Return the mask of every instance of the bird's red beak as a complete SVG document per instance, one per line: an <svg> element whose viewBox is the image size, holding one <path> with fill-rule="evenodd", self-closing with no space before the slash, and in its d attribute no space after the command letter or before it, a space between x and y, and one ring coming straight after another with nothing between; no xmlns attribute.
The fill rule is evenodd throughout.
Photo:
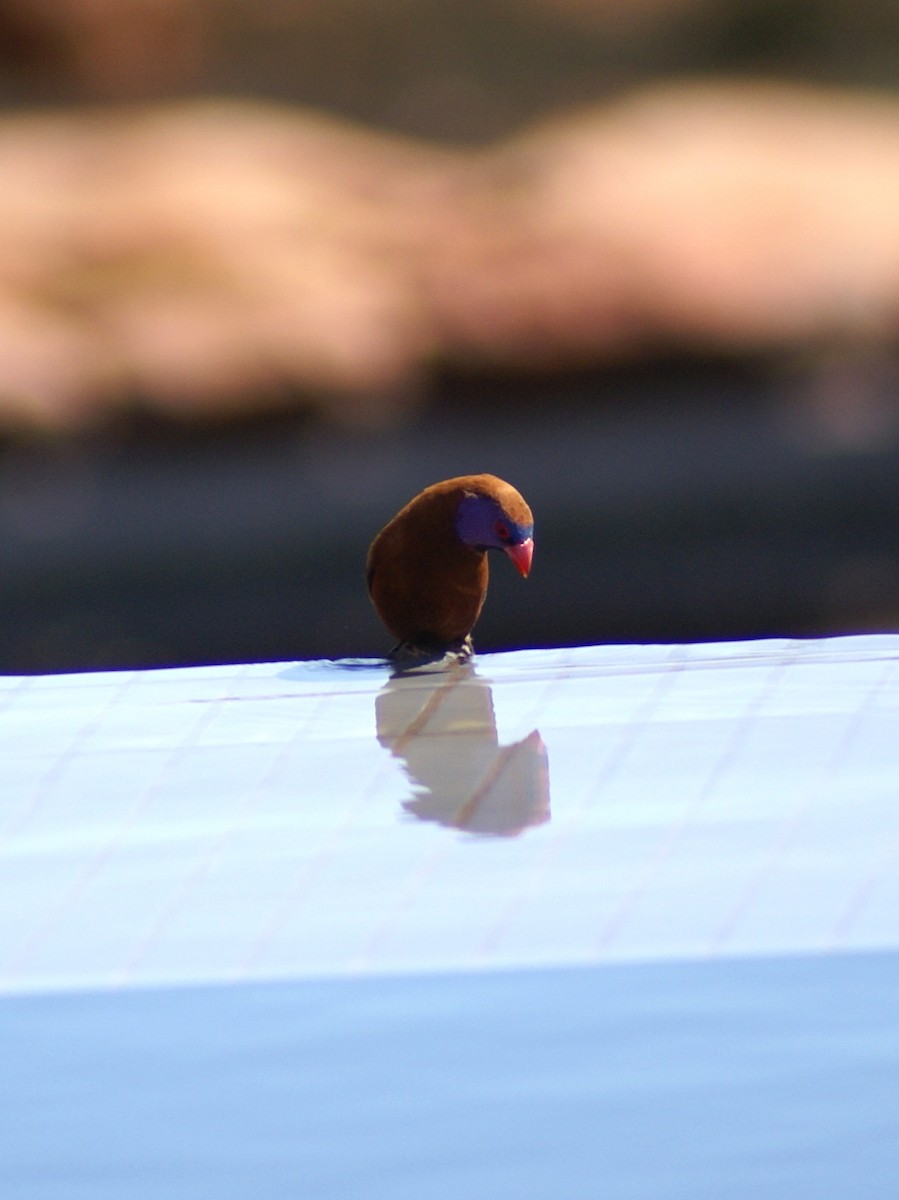
<svg viewBox="0 0 899 1200"><path fill-rule="evenodd" d="M521 543L502 547L513 562L521 575L526 578L530 571L534 547L533 540L529 538Z"/></svg>

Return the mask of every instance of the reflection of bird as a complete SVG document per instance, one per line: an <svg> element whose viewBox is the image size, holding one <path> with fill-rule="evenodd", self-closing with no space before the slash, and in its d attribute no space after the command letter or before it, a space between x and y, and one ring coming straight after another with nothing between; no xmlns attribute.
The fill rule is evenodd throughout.
<svg viewBox="0 0 899 1200"><path fill-rule="evenodd" d="M546 749L536 729L519 742L501 745L498 741L491 688L464 665L436 675L409 674L392 678L376 699L377 740L403 764L414 794L402 802L404 810L420 820L485 837L513 837L550 819L549 775Z"/></svg>
<svg viewBox="0 0 899 1200"><path fill-rule="evenodd" d="M487 549L505 551L524 578L529 574L533 551L533 517L527 504L512 486L491 474L460 476L429 486L409 503L376 535L368 553L367 582L374 606L386 627L400 642L391 655L398 660L435 659L449 652L463 659L472 653L470 634L483 606L488 580Z"/></svg>

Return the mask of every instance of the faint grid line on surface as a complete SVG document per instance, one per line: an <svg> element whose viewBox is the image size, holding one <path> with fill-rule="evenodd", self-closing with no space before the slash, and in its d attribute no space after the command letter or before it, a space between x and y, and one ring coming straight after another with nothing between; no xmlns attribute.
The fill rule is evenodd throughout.
<svg viewBox="0 0 899 1200"><path fill-rule="evenodd" d="M844 945L852 928L856 924L875 893L878 883L883 879L899 857L899 826L895 835L873 856L870 868L849 899L842 912L833 923L823 949L835 950ZM860 708L853 735L861 728L865 717L886 689L888 684L899 671L899 663L892 663L893 670L886 670L875 688L871 689L864 705ZM899 912L895 921L899 927Z"/></svg>
<svg viewBox="0 0 899 1200"><path fill-rule="evenodd" d="M12 685L4 688L0 700L0 713L15 708L21 696L31 687L33 682L31 678L23 676L18 678ZM11 809L5 824L0 825L0 842L13 827L12 822L13 814ZM0 804L5 799L9 801L10 797L0 796ZM26 812L28 808L27 802L25 808Z"/></svg>
<svg viewBox="0 0 899 1200"><path fill-rule="evenodd" d="M63 776L68 766L81 752L81 748L100 726L107 711L124 696L140 673L132 670L123 674L119 683L109 687L106 700L75 729L67 745L51 758L46 769L35 783L16 814L11 812L8 819L0 831L0 842L9 842L18 835L37 809Z"/></svg>
<svg viewBox="0 0 899 1200"><path fill-rule="evenodd" d="M243 954L237 960L229 976L236 983L252 976L254 969L302 901L328 864L334 861L343 842L383 778L390 773L400 769L393 755L385 750L383 758L357 793L355 801L347 807L344 819L331 833L313 859L304 865L293 884L271 909L267 918L261 922L256 936L248 943ZM464 677L460 673L448 680L447 685L431 695L397 740L397 747L405 744L413 734L424 726L449 693Z"/></svg>
<svg viewBox="0 0 899 1200"><path fill-rule="evenodd" d="M849 717L841 736L834 741L828 754L824 755L818 775L804 791L802 799L794 808L790 819L781 823L758 867L740 890L732 905L714 930L709 942L708 953L712 956L724 953L736 929L751 909L777 865L781 862L791 841L815 809L823 782L840 774L852 745L864 723L865 718L895 673L898 665L896 660L889 660L876 682L868 691L864 700Z"/></svg>
<svg viewBox="0 0 899 1200"><path fill-rule="evenodd" d="M0 694L0 711L15 707L21 695L33 685L33 677L21 676L10 682L9 686L3 688Z"/></svg>
<svg viewBox="0 0 899 1200"><path fill-rule="evenodd" d="M608 783L622 767L652 720L654 712L687 664L683 658L675 659L681 647L673 647L667 664L655 664L656 681L645 697L638 703L627 721L620 726L617 739L609 749L600 770L587 781L580 793L580 801L566 806L567 819L559 819L554 809L550 830L545 831L544 849L513 896L503 905L496 920L486 932L478 949L486 965L497 956L497 949L510 927L524 900L535 894L552 865L558 858L569 838L578 832L583 815L591 798Z"/></svg>
<svg viewBox="0 0 899 1200"><path fill-rule="evenodd" d="M227 846L241 827L247 813L263 802L295 749L297 742L335 698L331 693L310 694L317 702L309 707L304 720L298 722L291 738L283 742L273 755L257 783L214 836L207 839L202 852L197 856L193 865L169 891L154 915L146 922L143 932L136 937L132 948L110 975L109 982L112 986L126 985L138 971L141 962L166 928L186 906L191 893L197 890L223 856Z"/></svg>
<svg viewBox="0 0 899 1200"><path fill-rule="evenodd" d="M465 828L481 804L502 775L518 747L519 740L497 746L496 755L468 796L459 806L456 813L455 822L457 828ZM544 710L548 701L558 690L562 682L570 677L571 667L563 666L557 669L538 691L536 697L526 712L523 718L519 718L517 734L525 736L524 729L539 732L540 713ZM490 681L487 686L492 689Z"/></svg>
<svg viewBox="0 0 899 1200"><path fill-rule="evenodd" d="M420 893L439 863L455 852L456 845L444 837L435 846L431 853L422 859L386 911L364 946L349 964L350 970L357 974L377 968L379 950L395 925L398 913ZM494 757L469 795L459 806L456 813L456 827L461 828L462 812L473 813L503 772L517 747L517 743L497 746ZM410 722L396 746L407 745L411 736L422 736L429 721L459 680L455 680L449 686L436 689L417 716ZM548 680L528 711L535 714L567 674L563 673ZM519 731L529 723L529 719L521 721ZM420 719L426 711L428 717L424 720ZM494 686L488 680L488 687Z"/></svg>
<svg viewBox="0 0 899 1200"><path fill-rule="evenodd" d="M740 745L745 741L752 723L775 690L786 672L796 659L792 652L769 665L765 680L744 710L727 743L714 762L693 799L684 806L679 817L671 823L632 886L622 898L605 922L594 943L594 958L601 960L620 934L637 905L688 830L695 822L697 816L720 786L722 778L733 763Z"/></svg>
<svg viewBox="0 0 899 1200"><path fill-rule="evenodd" d="M881 880L886 877L889 871L895 871L897 860L899 860L899 830L879 853L874 855L872 865L846 905L843 911L833 923L822 948L831 951L838 950L846 944L850 933L874 895ZM899 913L896 913L896 924L899 925Z"/></svg>
<svg viewBox="0 0 899 1200"><path fill-rule="evenodd" d="M61 916L74 908L100 870L112 857L128 832L134 827L140 815L152 801L180 755L184 754L198 734L212 719L219 706L228 696L226 691L213 700L207 701L201 706L197 719L178 744L171 748L153 777L142 790L121 822L101 846L94 852L62 894L53 902L21 941L17 949L12 951L5 966L0 967L0 987L9 986L9 981L24 971L28 960L52 934ZM226 686L232 684L234 677L229 676L225 681ZM130 674L132 680L141 676L139 671ZM244 666L238 678L250 668ZM108 704L100 711L106 711Z"/></svg>

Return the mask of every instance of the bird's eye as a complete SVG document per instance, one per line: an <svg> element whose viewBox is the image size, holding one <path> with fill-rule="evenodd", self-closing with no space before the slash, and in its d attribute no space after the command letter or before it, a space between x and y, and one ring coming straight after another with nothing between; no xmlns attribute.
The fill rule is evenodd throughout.
<svg viewBox="0 0 899 1200"><path fill-rule="evenodd" d="M507 541L511 538L509 527L502 521L498 521L495 523L494 530L501 541Z"/></svg>

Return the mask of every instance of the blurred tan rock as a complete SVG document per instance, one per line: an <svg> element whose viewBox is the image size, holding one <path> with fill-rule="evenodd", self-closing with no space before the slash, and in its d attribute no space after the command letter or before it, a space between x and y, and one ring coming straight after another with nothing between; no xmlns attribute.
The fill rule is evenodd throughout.
<svg viewBox="0 0 899 1200"><path fill-rule="evenodd" d="M0 329L0 419L66 423L89 410L134 400L182 414L237 411L277 402L296 402L297 392L358 422L378 418L370 404L408 386L432 349L430 328L413 283L413 251L430 219L418 193L451 156L319 117L266 106L211 102L133 112L9 118L0 125L0 297Z"/></svg>
<svg viewBox="0 0 899 1200"><path fill-rule="evenodd" d="M899 329L899 106L894 100L771 85L711 83L657 88L613 106L553 121L484 155L472 168L458 199L460 241L437 261L429 278L431 303L439 315L442 338L454 354L504 364L556 365L667 347L736 351L807 345L834 338L894 339Z"/></svg>
<svg viewBox="0 0 899 1200"><path fill-rule="evenodd" d="M301 403L357 425L383 421L411 398L434 360L517 369L578 366L675 347L684 351L827 350L843 342L885 347L896 342L899 320L899 103L891 99L763 85L710 83L658 88L617 104L560 118L483 151L451 151L382 134L299 110L224 101L153 107L5 117L0 133L0 426L71 426L136 403L180 416L208 417Z"/></svg>

